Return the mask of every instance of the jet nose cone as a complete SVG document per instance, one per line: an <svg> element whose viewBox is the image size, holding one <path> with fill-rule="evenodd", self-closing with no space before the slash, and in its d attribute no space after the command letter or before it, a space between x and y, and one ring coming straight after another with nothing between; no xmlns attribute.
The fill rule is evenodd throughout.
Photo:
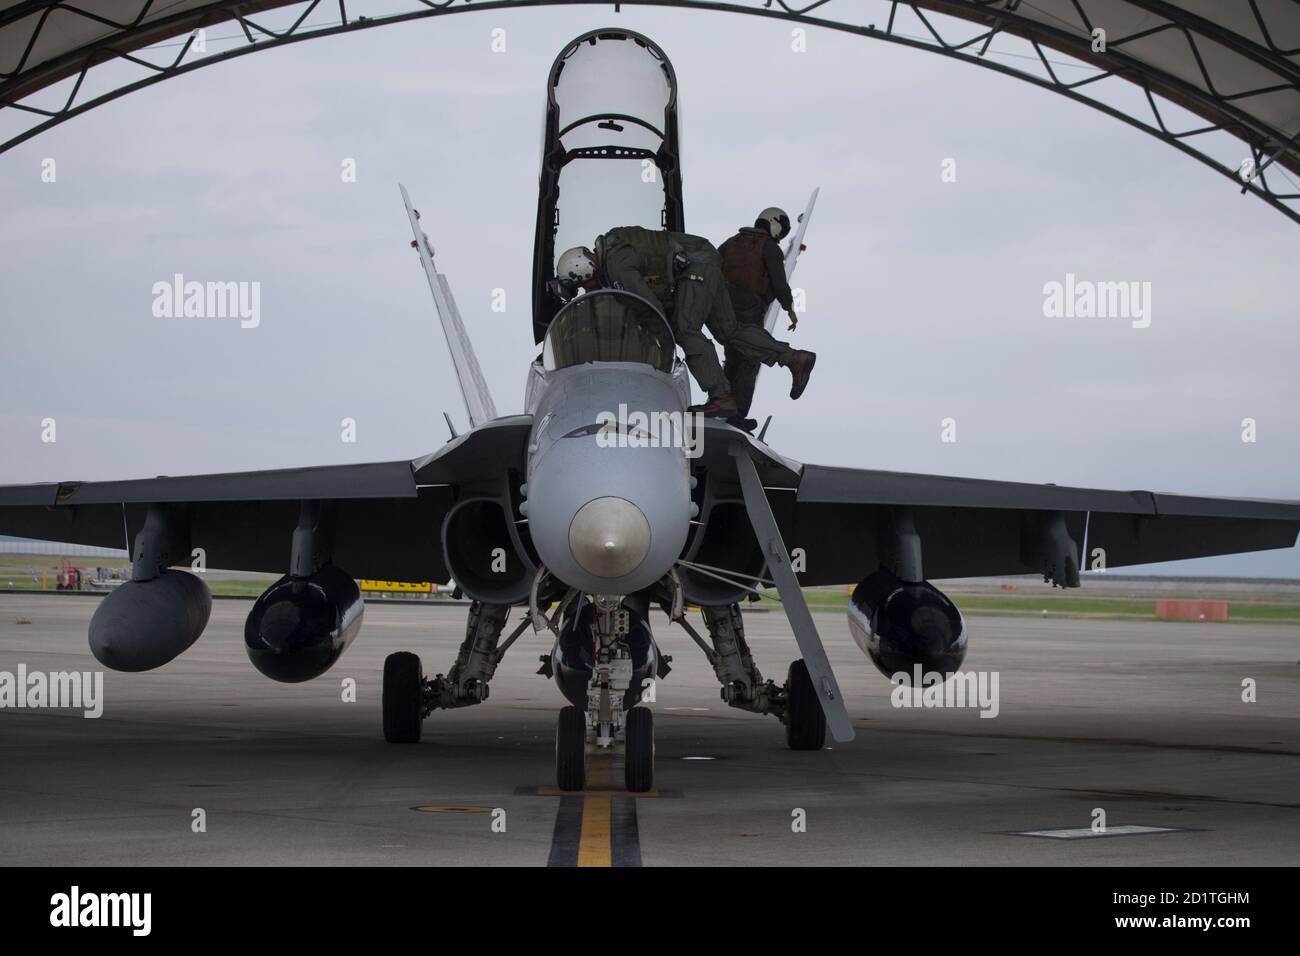
<svg viewBox="0 0 1300 956"><path fill-rule="evenodd" d="M573 557L582 568L592 575L604 578L617 578L633 572L645 559L650 549L651 533L649 522L640 508L624 498L609 496L588 501L576 514L569 528L569 546Z"/></svg>

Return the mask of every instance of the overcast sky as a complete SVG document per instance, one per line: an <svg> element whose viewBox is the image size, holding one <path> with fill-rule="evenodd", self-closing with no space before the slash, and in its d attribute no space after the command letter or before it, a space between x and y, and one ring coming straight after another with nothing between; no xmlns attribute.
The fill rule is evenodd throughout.
<svg viewBox="0 0 1300 956"><path fill-rule="evenodd" d="M820 353L812 384L798 404L787 400L788 373L763 373L754 412L773 415L769 443L798 461L1078 485L1263 497L1300 498L1300 355L1295 287L1300 238L1296 225L1191 159L1118 121L1017 80L893 45L813 30L805 54L791 51L790 24L718 13L578 7L461 14L322 39L233 60L135 93L48 132L0 157L0 483L130 477L413 458L445 442L444 409L463 427L466 418L397 192L406 183L456 296L501 413L520 411L531 342L529 279L546 70L566 39L607 23L644 31L666 49L679 74L687 229L719 243L769 203L797 211L814 185L823 189L794 285L806 289L807 309L792 342ZM260 282L261 325L154 317L152 286L178 273L189 279ZM1072 274L1083 280L1150 282L1150 327L1121 318L1045 318L1043 286ZM1295 550L1180 565L1182 570L1300 576ZM340 441L342 418L357 420L357 442ZM40 441L43 418L57 420L57 442ZM492 53L492 29L505 28L506 53ZM43 159L56 160L57 182L41 182ZM1257 420L1257 442L1240 440L1246 417ZM940 441L943 419L955 419L957 441ZM507 290L505 313L490 310L496 288ZM357 182L339 176L346 158L356 160ZM956 183L941 177L947 159L955 160Z"/></svg>

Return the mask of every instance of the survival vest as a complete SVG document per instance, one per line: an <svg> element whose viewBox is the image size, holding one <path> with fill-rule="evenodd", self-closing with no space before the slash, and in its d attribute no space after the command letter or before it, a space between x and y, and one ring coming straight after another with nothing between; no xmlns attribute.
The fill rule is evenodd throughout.
<svg viewBox="0 0 1300 956"><path fill-rule="evenodd" d="M765 307L774 300L775 296L764 260L763 252L767 242L773 241L770 236L759 230L751 227L743 227L736 235L725 241L719 250L722 260L722 271L725 280L753 292L761 298Z"/></svg>
<svg viewBox="0 0 1300 956"><path fill-rule="evenodd" d="M627 246L633 249L640 263L642 279L657 295L666 308L671 308L673 301L673 285L671 267L672 256L678 247L673 238L674 234L661 230L652 230L636 226L624 226L612 229L597 239L597 250L602 262L607 254L621 247Z"/></svg>

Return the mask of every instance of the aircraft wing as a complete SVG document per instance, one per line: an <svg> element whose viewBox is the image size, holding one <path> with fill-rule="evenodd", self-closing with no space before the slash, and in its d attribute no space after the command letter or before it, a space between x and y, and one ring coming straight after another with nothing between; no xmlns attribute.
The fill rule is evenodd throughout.
<svg viewBox="0 0 1300 956"><path fill-rule="evenodd" d="M475 427L496 418L498 413L466 331L446 277L437 271L434 264L432 247L419 224L419 212L412 206L406 187L398 184L415 238L414 243L427 278L457 376L471 426Z"/></svg>
<svg viewBox="0 0 1300 956"><path fill-rule="evenodd" d="M523 470L530 416L505 417L456 438L432 455L417 460L107 482L71 482L0 486L0 534L129 550L151 504L185 504L192 546L203 548L208 568L285 573L289 567L292 536L302 501L332 501L336 511L334 562L355 578L444 582L450 577L441 550L439 532L444 516L466 487L481 488L501 481L508 469Z"/></svg>
<svg viewBox="0 0 1300 956"><path fill-rule="evenodd" d="M1100 558L1105 568L1294 547L1300 530L1300 501L1194 497L1144 491L1117 491L809 465L803 465L795 489L768 489L775 511L783 517L789 544L806 549L806 571L799 576L804 586L856 583L888 560L899 509L909 509L921 539L924 574L928 579L1046 573L1063 586L1076 586L1078 576L1054 561L1055 540L1065 542L1077 568L1092 569Z"/></svg>

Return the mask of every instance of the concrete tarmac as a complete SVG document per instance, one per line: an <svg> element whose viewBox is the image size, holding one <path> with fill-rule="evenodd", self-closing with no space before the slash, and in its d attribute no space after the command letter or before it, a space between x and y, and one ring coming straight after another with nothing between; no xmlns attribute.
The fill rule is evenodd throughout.
<svg viewBox="0 0 1300 956"><path fill-rule="evenodd" d="M0 709L0 860L7 864L504 865L588 864L697 865L799 864L1294 865L1300 862L1300 628L1282 625L1145 623L983 616L970 618L971 650L963 669L998 673L999 712L893 707L888 683L859 653L840 614L816 614L858 733L854 741L811 753L789 751L777 720L730 710L720 700L711 669L686 635L656 614L652 625L674 671L656 687L656 795L633 798L623 793L617 764L595 761L587 795L560 797L554 791L553 739L561 695L536 669L550 640L526 633L506 655L484 705L431 715L418 746L385 745L380 726L380 677L384 655L402 649L420 653L427 674L446 672L462 636L465 608L368 605L361 635L331 672L310 683L280 686L256 672L243 654L242 629L250 601L215 601L208 631L188 652L156 672L104 674L103 717L87 720L74 710ZM0 594L0 672L98 670L84 637L97 600ZM747 635L763 673L780 681L797 650L780 612L746 615ZM1098 808L1109 826L1167 827L1166 832L1059 839L1016 835L1025 831L1091 827ZM1256 702L1242 702L1245 679L1255 681ZM344 701L346 679L355 680L356 702Z"/></svg>

